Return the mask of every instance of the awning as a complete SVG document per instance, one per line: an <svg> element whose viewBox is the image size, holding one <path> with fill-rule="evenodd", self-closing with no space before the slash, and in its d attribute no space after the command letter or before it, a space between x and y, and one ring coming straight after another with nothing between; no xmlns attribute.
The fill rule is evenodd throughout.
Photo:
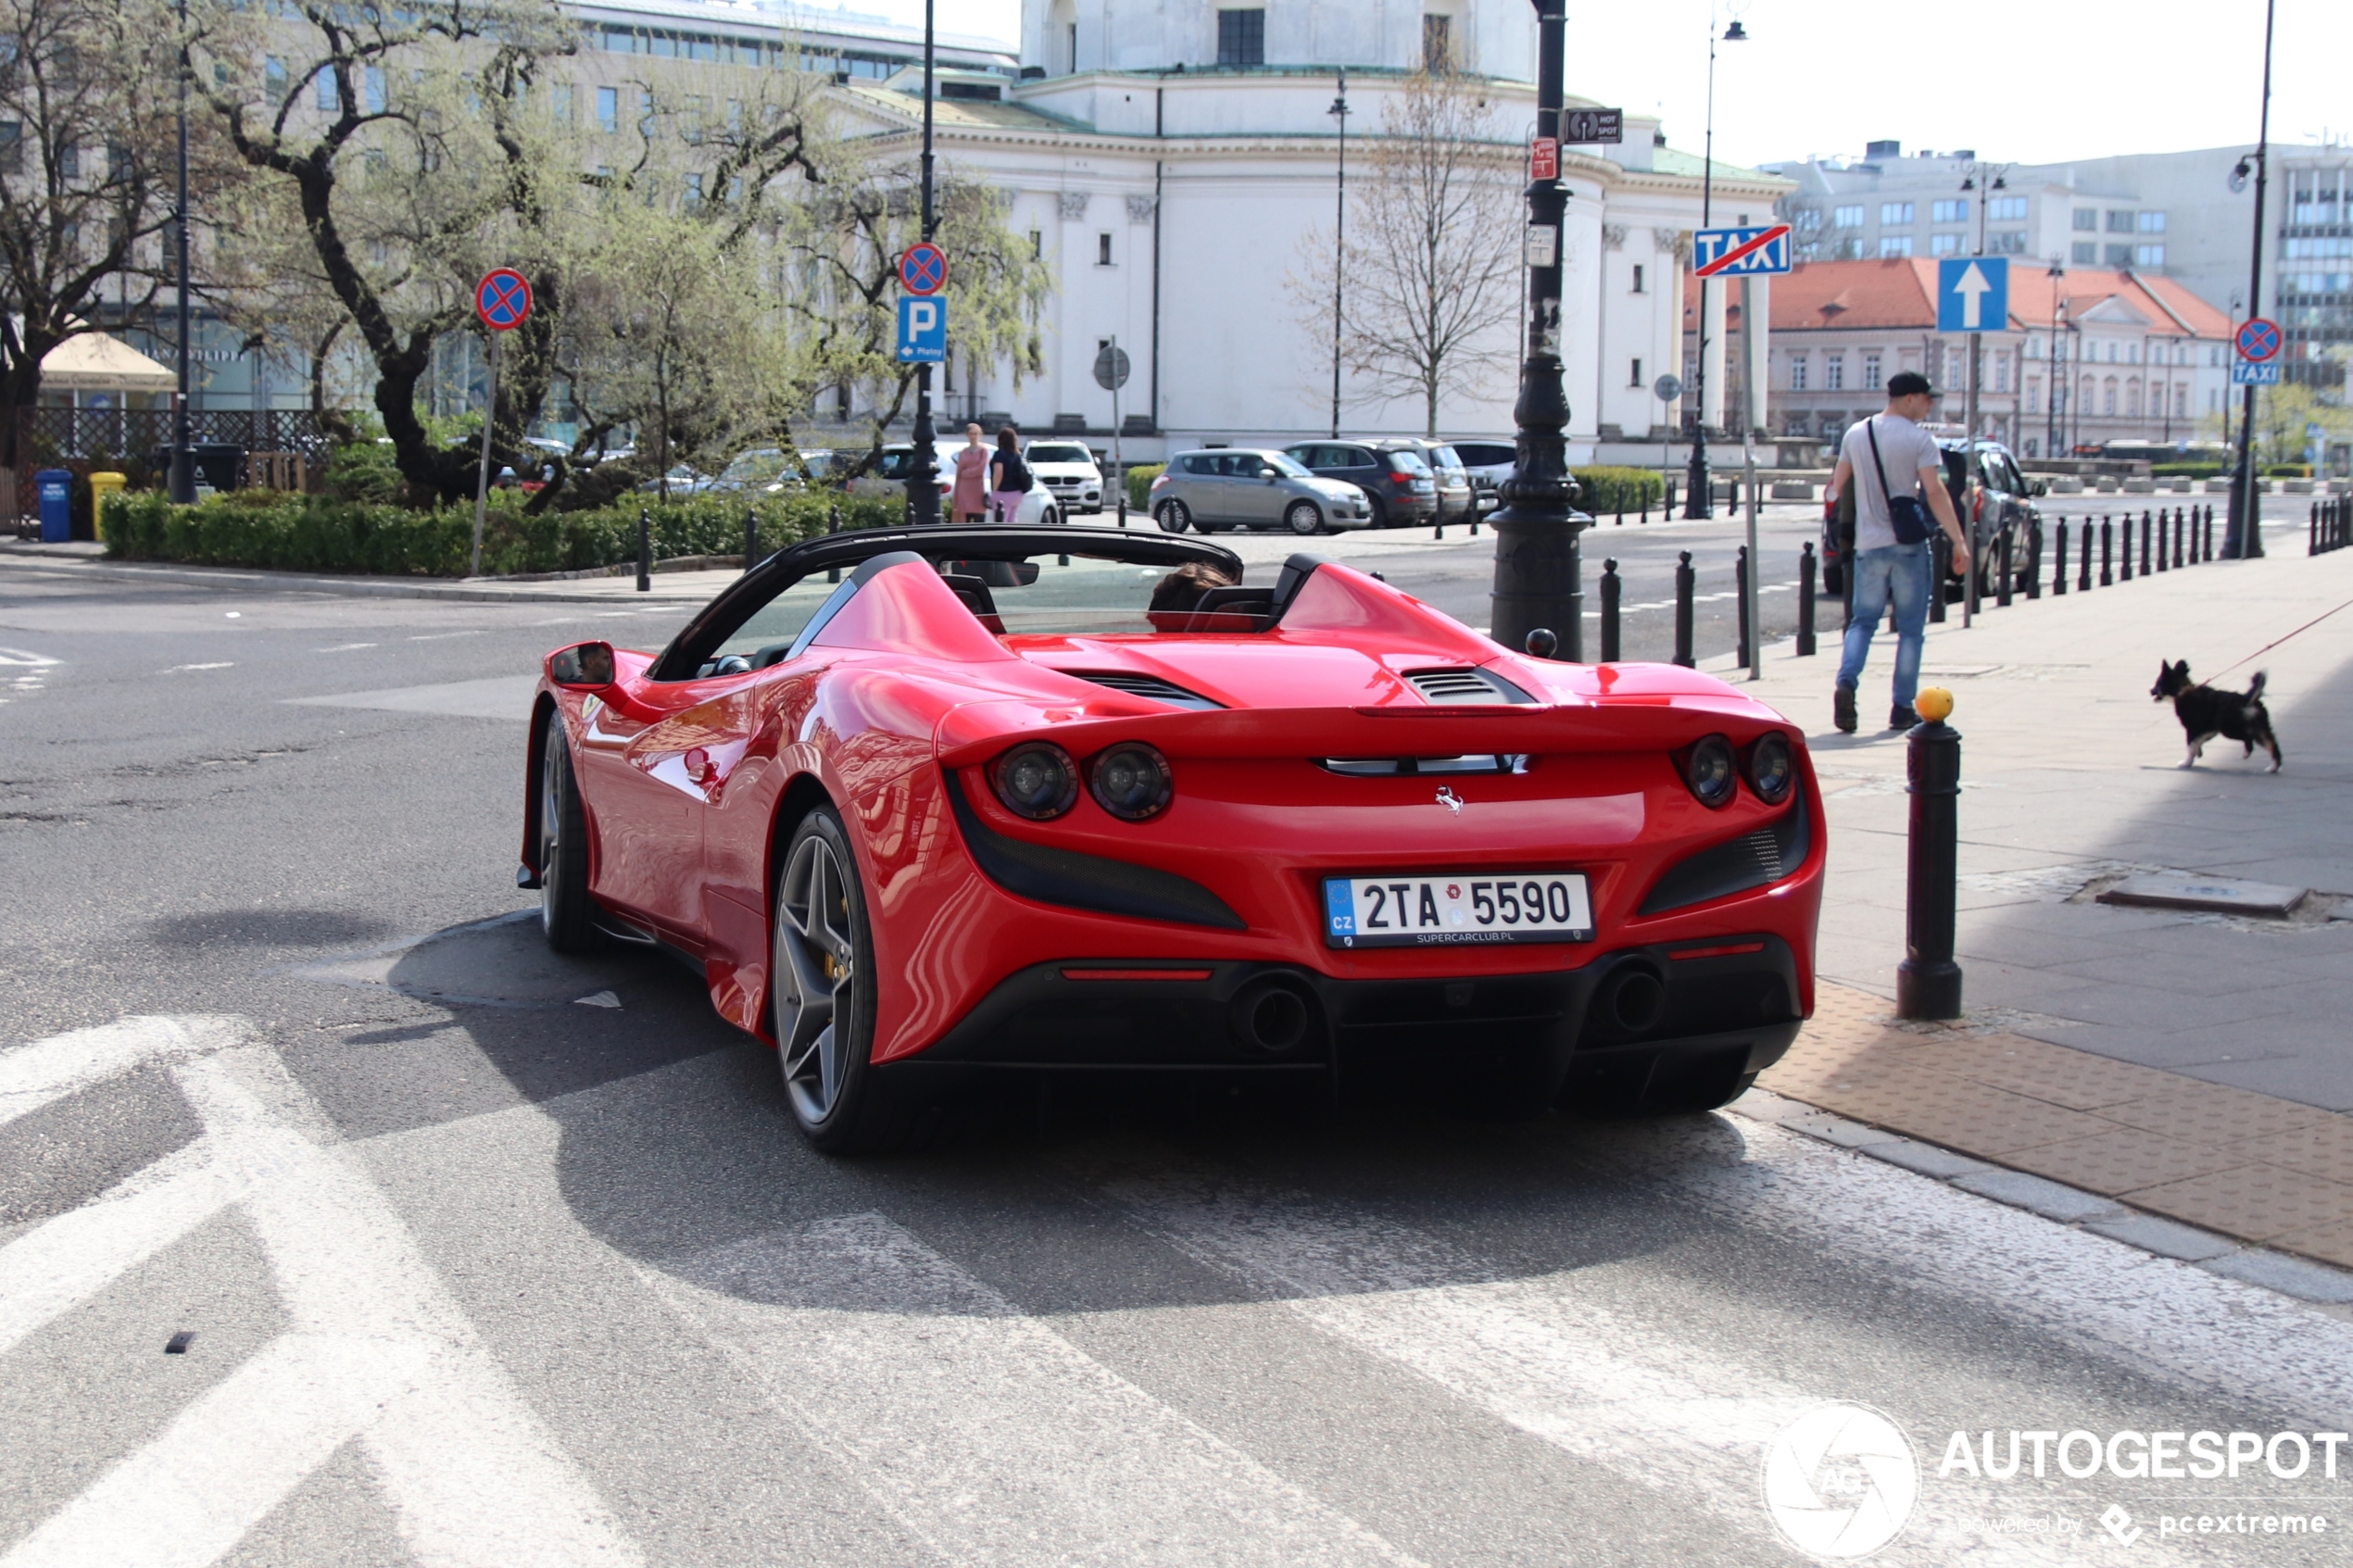
<svg viewBox="0 0 2353 1568"><path fill-rule="evenodd" d="M44 389L80 391L170 392L176 387L175 372L107 334L91 332L73 336L51 350L41 362Z"/></svg>

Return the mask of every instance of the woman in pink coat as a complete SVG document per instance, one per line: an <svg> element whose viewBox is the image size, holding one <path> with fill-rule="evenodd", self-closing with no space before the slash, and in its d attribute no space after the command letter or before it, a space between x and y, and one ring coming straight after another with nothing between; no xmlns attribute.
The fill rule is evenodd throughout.
<svg viewBox="0 0 2353 1568"><path fill-rule="evenodd" d="M988 512L988 470L990 454L983 440L982 426L971 422L964 428L968 443L955 453L951 501L951 518L957 524L985 522Z"/></svg>

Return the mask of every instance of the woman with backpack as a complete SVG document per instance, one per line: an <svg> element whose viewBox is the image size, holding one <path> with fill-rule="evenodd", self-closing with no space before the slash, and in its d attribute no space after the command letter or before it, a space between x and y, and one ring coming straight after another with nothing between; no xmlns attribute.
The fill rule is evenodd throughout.
<svg viewBox="0 0 2353 1568"><path fill-rule="evenodd" d="M999 431L998 447L989 463L989 483L991 506L998 522L1010 525L1019 521L1021 504L1032 485L1031 474L1020 452L1018 432L1009 424Z"/></svg>

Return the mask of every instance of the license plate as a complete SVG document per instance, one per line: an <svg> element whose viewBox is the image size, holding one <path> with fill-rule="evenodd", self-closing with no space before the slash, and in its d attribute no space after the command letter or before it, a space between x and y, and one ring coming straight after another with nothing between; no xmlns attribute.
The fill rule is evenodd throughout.
<svg viewBox="0 0 2353 1568"><path fill-rule="evenodd" d="M1583 874L1546 872L1520 873L1450 873L1417 876L1330 878L1323 881L1327 946L1338 947L1415 947L1506 943L1589 941L1594 938L1588 880Z"/></svg>

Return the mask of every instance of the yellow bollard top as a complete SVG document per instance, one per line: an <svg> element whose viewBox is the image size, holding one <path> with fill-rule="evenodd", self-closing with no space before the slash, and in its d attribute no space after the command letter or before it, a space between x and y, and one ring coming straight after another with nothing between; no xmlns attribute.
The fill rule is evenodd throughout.
<svg viewBox="0 0 2353 1568"><path fill-rule="evenodd" d="M1949 690L1940 687L1928 687L1919 693L1914 705L1916 711L1923 721L1939 722L1948 718L1954 709L1954 697Z"/></svg>

